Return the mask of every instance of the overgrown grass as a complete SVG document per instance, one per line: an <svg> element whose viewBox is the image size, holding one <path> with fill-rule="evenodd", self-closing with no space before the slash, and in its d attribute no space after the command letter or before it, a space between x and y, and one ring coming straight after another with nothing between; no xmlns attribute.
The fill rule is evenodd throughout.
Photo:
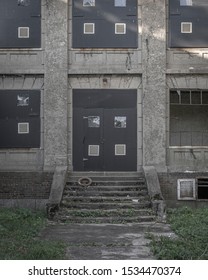
<svg viewBox="0 0 208 280"><path fill-rule="evenodd" d="M46 220L46 218L43 212L33 212L29 210L25 209L7 209L1 208L0 211L0 259L5 260L39 260L64 259L65 247L64 243L60 242L53 242L41 240L40 241L37 237L40 231L44 227Z"/></svg>
<svg viewBox="0 0 208 280"><path fill-rule="evenodd" d="M157 257L158 259L177 260L208 260L208 208L193 209L185 207L187 208L182 208L173 210L168 212L168 222L170 223L171 227L178 237L177 239L172 240L166 237L163 237L158 240L153 238L151 245L153 252Z"/></svg>

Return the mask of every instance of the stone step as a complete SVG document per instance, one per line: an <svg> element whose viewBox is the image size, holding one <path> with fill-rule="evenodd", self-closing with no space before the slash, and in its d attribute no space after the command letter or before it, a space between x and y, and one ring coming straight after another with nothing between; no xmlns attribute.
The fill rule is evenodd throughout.
<svg viewBox="0 0 208 280"><path fill-rule="evenodd" d="M95 197L99 196L103 196L107 197L111 196L112 197L116 196L119 197L134 197L147 196L148 194L147 190L145 188L144 190L134 191L136 190L130 191L132 190L126 191L105 191L107 190L101 191L87 190L83 191L71 190L65 190L64 193L64 197L70 197L77 196L77 197L85 195L84 196L86 197L91 196L95 196Z"/></svg>
<svg viewBox="0 0 208 280"><path fill-rule="evenodd" d="M106 197L101 195L97 196L86 196L82 195L84 196L64 196L63 201L63 203L81 203L85 202L86 203L95 203L95 202L99 203L112 202L110 203L118 202L122 203L124 202L133 203L137 203L147 201L149 200L149 198L146 194L146 196L134 197L124 196L126 197L120 196L121 197L113 196L106 196Z"/></svg>
<svg viewBox="0 0 208 280"><path fill-rule="evenodd" d="M89 209L121 209L134 208L139 209L149 207L151 206L151 203L148 201L140 202L122 203L111 203L103 202L101 203L97 202L89 203L85 202L81 203L68 202L64 200L63 200L61 204L62 207L67 207L71 209L84 209L82 208Z"/></svg>
<svg viewBox="0 0 208 280"><path fill-rule="evenodd" d="M100 185L84 187L79 185L69 185L67 184L64 191L70 190L81 191L109 191L107 192L114 191L128 191L126 192L136 191L147 190L146 186L144 184L140 185L117 185L111 186L113 185Z"/></svg>
<svg viewBox="0 0 208 280"><path fill-rule="evenodd" d="M59 213L59 214L68 216L73 217L111 217L109 216L118 217L132 217L137 216L135 217L142 216L148 216L152 215L152 209L148 208L140 209L130 209L132 208L124 209L76 209L62 208Z"/></svg>
<svg viewBox="0 0 208 280"><path fill-rule="evenodd" d="M147 216L129 217L113 217L115 216L107 217L84 217L86 218L80 217L73 217L73 218L69 216L61 216L59 219L60 222L74 223L78 223L82 224L87 223L87 224L94 223L92 224L98 223L96 224L106 223L117 224L128 223L132 223L149 222L154 221L155 217L153 216Z"/></svg>

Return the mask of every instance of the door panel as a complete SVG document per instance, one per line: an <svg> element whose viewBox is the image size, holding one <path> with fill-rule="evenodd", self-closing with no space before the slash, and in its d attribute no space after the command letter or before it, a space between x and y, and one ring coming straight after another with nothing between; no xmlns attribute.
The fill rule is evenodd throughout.
<svg viewBox="0 0 208 280"><path fill-rule="evenodd" d="M137 139L136 114L136 109L105 109L104 112L104 152L104 162L106 171L136 171L137 145L136 146Z"/></svg>

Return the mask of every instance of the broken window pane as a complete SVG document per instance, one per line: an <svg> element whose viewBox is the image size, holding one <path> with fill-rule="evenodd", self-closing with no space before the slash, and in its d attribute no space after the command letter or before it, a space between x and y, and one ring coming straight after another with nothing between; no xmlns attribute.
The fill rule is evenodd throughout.
<svg viewBox="0 0 208 280"><path fill-rule="evenodd" d="M126 119L127 120L126 116L116 116L114 119L114 127L117 128L126 128L127 123Z"/></svg>
<svg viewBox="0 0 208 280"><path fill-rule="evenodd" d="M17 97L17 106L28 106L29 104L29 94L18 94Z"/></svg>
<svg viewBox="0 0 208 280"><path fill-rule="evenodd" d="M95 0L83 0L83 6L95 6Z"/></svg>
<svg viewBox="0 0 208 280"><path fill-rule="evenodd" d="M30 4L30 0L18 0L17 2L18 6L29 6Z"/></svg>
<svg viewBox="0 0 208 280"><path fill-rule="evenodd" d="M88 127L92 128L96 128L100 127L100 117L98 116L89 116L88 119Z"/></svg>

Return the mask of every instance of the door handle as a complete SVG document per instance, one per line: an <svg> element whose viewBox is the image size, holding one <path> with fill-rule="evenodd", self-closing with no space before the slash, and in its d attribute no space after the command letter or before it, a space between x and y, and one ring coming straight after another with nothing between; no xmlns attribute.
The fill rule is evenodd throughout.
<svg viewBox="0 0 208 280"><path fill-rule="evenodd" d="M87 158L83 158L83 161L88 161L88 159Z"/></svg>

